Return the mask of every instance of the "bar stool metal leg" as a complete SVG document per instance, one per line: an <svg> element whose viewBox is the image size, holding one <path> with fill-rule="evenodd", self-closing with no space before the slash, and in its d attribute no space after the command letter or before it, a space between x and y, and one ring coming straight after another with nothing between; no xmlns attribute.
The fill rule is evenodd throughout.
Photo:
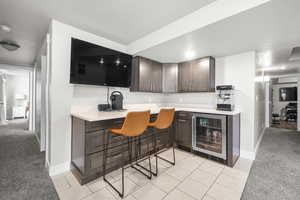
<svg viewBox="0 0 300 200"><path fill-rule="evenodd" d="M157 164L157 160L158 158L172 165L175 165L176 160L175 157L175 150L174 143L174 139L172 136L172 141L171 141L173 157L173 161L171 161L167 159L160 156L159 155L159 154L164 152L168 150L170 148L165 149L161 151L155 151L157 152L153 155L156 157L156 174L158 173ZM170 127L168 131L170 134ZM157 139L156 140L157 142Z"/></svg>
<svg viewBox="0 0 300 200"><path fill-rule="evenodd" d="M121 192L106 179L106 170L107 160L107 156L109 148L110 140L111 135L110 134L106 132L106 145L104 147L104 153L103 172L103 180L111 186L119 195L122 199L124 196L124 170L125 162L124 155L124 151L122 151L122 176L122 187Z"/></svg>
<svg viewBox="0 0 300 200"><path fill-rule="evenodd" d="M140 138L135 138L135 150L136 156L135 163L131 165L131 167L144 175L149 179L153 178L152 177L151 168L151 152L149 150L149 144L147 144L147 150L148 156L146 158L139 161L138 162L138 158L141 153L141 142ZM147 159L148 159L149 165L149 169L148 169L145 167L139 164L139 162L146 160ZM144 172L140 169L135 166L138 166L145 170L145 171L149 172L149 175Z"/></svg>
<svg viewBox="0 0 300 200"><path fill-rule="evenodd" d="M149 169L148 169L142 165L138 164L141 162L137 162L136 165L148 172L149 172L150 175L149 176L151 175L152 177L152 175L157 176L157 170L158 172L157 165L157 157L156 160L156 172L154 172L152 171L151 158L152 153L155 154L156 150L156 140L155 135L156 134L152 133L153 134L151 138L152 138L153 147L153 151L151 150L150 150L148 141L147 143L147 151L149 154L147 158L148 160L149 158Z"/></svg>

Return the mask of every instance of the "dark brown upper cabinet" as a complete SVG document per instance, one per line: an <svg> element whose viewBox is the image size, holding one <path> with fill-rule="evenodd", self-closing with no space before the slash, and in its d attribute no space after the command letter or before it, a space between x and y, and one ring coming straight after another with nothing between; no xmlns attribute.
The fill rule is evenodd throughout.
<svg viewBox="0 0 300 200"><path fill-rule="evenodd" d="M203 58L197 59L191 61L183 62L178 64L178 92L214 92L215 90L215 59L212 57L207 57Z"/></svg>
<svg viewBox="0 0 300 200"><path fill-rule="evenodd" d="M167 64L163 64L163 93L176 93L178 90L178 64L176 63L165 63Z"/></svg>
<svg viewBox="0 0 300 200"><path fill-rule="evenodd" d="M133 59L132 74L130 91L137 92L146 92L161 93L162 91L162 75L163 77L162 68L162 63L138 56Z"/></svg>

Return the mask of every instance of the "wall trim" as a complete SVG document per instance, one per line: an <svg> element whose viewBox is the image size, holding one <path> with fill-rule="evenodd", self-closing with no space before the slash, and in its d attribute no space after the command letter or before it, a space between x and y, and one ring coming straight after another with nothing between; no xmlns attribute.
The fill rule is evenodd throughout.
<svg viewBox="0 0 300 200"><path fill-rule="evenodd" d="M59 165L49 166L49 176L55 176L61 174L70 170L70 163L68 162L64 162L66 163L57 164Z"/></svg>
<svg viewBox="0 0 300 200"><path fill-rule="evenodd" d="M41 152L40 143L40 139L38 137L37 132L34 133L36 139L37 139L39 146Z"/></svg>
<svg viewBox="0 0 300 200"><path fill-rule="evenodd" d="M266 127L263 128L265 129L263 129L261 134L256 145L254 150L255 156L256 156L258 149L261 143L263 137L265 133Z"/></svg>
<svg viewBox="0 0 300 200"><path fill-rule="evenodd" d="M265 133L266 128L266 126L263 130L261 135L257 143L253 152L251 151L247 151L241 150L240 153L240 157L245 158L251 160L255 160L258 149L261 143L263 137Z"/></svg>
<svg viewBox="0 0 300 200"><path fill-rule="evenodd" d="M255 152L247 151L245 151L241 150L240 153L240 157L251 160L255 160L255 155L256 157Z"/></svg>

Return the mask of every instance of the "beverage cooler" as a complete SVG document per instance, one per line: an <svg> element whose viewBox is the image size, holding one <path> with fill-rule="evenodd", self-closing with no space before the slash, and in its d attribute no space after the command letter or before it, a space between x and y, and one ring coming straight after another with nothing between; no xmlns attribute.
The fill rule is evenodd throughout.
<svg viewBox="0 0 300 200"><path fill-rule="evenodd" d="M198 114L193 115L193 122L192 145L192 150L197 151L210 155L226 160L227 158L227 132L226 134L227 129L226 116L224 115L199 114Z"/></svg>

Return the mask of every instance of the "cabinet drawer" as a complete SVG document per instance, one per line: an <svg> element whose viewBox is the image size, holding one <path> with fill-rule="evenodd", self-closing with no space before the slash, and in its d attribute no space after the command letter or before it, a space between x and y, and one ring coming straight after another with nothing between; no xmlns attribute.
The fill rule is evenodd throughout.
<svg viewBox="0 0 300 200"><path fill-rule="evenodd" d="M157 148L161 149L166 147L170 146L172 140L171 139L169 132L161 132L157 134Z"/></svg>
<svg viewBox="0 0 300 200"><path fill-rule="evenodd" d="M85 123L85 132L92 132L106 129L110 128L121 127L124 121L124 119L122 118L120 119L106 120L102 121L88 122Z"/></svg>
<svg viewBox="0 0 300 200"><path fill-rule="evenodd" d="M88 154L101 151L104 150L104 138L105 130L101 130L99 131L93 132L85 134L86 140L86 144L85 142L86 148L86 154Z"/></svg>
<svg viewBox="0 0 300 200"><path fill-rule="evenodd" d="M108 136L110 137L109 141L109 145L108 148L110 149L120 147L126 145L127 145L128 141L128 138L123 136L110 133L106 134L105 137L109 137Z"/></svg>
<svg viewBox="0 0 300 200"><path fill-rule="evenodd" d="M86 158L86 164L85 175L89 175L97 173L100 173L102 176L103 170L103 166L104 162L103 161L104 151L103 151L88 155ZM106 169L107 173L108 173L121 167L122 165L122 154L120 153L117 155L112 156L110 155L112 154L108 153ZM124 156L125 160L124 159L126 165L127 164L129 159L128 152L125 152Z"/></svg>
<svg viewBox="0 0 300 200"><path fill-rule="evenodd" d="M176 122L176 135L175 139L177 144L190 148L191 148L192 142L192 120L190 119L177 119Z"/></svg>
<svg viewBox="0 0 300 200"><path fill-rule="evenodd" d="M180 111L176 113L176 118L179 119L191 119L193 114L190 112L189 112Z"/></svg>

